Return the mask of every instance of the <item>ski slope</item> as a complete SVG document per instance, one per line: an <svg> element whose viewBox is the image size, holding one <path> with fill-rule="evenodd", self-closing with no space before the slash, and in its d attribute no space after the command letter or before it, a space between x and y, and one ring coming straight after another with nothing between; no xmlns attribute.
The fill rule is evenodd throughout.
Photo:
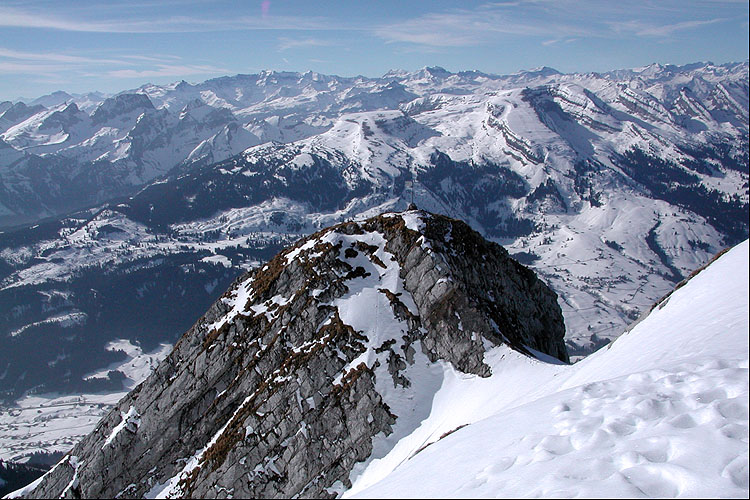
<svg viewBox="0 0 750 500"><path fill-rule="evenodd" d="M353 487L344 493L344 498L442 497L748 497L748 244L747 240L724 255L664 300L643 320L609 346L572 366L533 360L502 347L493 348L486 357L494 372L488 380L466 375L444 366L442 384L433 399L430 414L412 434L404 438L385 456L370 462L368 469L352 476Z"/></svg>

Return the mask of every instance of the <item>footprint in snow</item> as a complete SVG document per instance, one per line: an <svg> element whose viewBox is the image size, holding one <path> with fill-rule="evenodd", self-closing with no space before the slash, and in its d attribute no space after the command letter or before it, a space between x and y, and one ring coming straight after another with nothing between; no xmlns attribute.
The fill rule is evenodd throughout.
<svg viewBox="0 0 750 500"><path fill-rule="evenodd" d="M642 494L648 497L669 498L673 498L679 495L681 490L680 485L685 481L689 482L692 478L680 467L672 464L662 464L656 465L650 464L636 466L620 471L623 477Z"/></svg>
<svg viewBox="0 0 750 500"><path fill-rule="evenodd" d="M750 481L749 474L750 472L748 464L748 455L746 451L744 456L739 456L732 460L722 471L721 476L728 478L737 486L746 490L750 487Z"/></svg>

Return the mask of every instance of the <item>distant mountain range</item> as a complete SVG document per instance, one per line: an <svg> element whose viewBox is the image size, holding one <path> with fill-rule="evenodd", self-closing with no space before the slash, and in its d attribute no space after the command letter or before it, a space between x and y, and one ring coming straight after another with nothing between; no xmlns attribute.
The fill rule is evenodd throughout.
<svg viewBox="0 0 750 500"><path fill-rule="evenodd" d="M313 73L268 72L219 78L196 84L148 85L113 96L56 93L28 102L0 103L0 270L0 381L4 398L13 399L29 389L71 391L120 389L124 375L88 376L127 357L105 347L120 337L140 342L145 352L178 338L238 274L265 261L281 247L334 222L405 208L412 198L419 207L463 220L537 271L559 295L566 324L568 349L575 358L611 341L647 307L722 248L748 238L748 62L732 64L655 65L606 73L562 74L548 67L501 77L474 71L451 73L441 68L390 72L380 78L344 78Z"/></svg>
<svg viewBox="0 0 750 500"><path fill-rule="evenodd" d="M450 73L441 68L428 68L415 72L392 71L380 78L344 78L313 73L266 72L213 79L194 85L184 82L163 86L148 85L108 97L96 92L74 96L61 91L23 103L0 102L0 225L13 225L89 206L122 194L129 194L162 175L186 171L191 165L219 162L258 144L274 142L290 143L330 132L343 115L371 111L392 110L411 116L438 115L480 111L492 117L484 126L497 127L498 133L507 135L504 146L467 140L464 129L456 129L449 135L461 137L462 146L432 140L431 147L442 147L453 159L496 162L513 154L528 161L523 145L512 137L515 132L495 104L512 95L530 104L512 114L514 120L526 115L557 137L554 142L575 156L600 158L603 154L618 153L640 141L647 143L652 132L674 146L717 144L732 138L747 139L748 102L747 63L718 65L700 63L681 67L656 65L601 74L562 74L548 67L505 76L471 72ZM554 150L530 130L524 130L523 139L554 154ZM585 129L555 124L556 117L571 118ZM607 144L591 150L585 130ZM695 153L677 151L675 158L694 157ZM664 145L652 152L662 156Z"/></svg>

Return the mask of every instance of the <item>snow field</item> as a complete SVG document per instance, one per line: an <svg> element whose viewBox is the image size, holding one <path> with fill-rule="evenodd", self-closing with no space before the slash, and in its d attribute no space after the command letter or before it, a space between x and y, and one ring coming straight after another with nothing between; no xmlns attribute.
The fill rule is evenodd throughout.
<svg viewBox="0 0 750 500"><path fill-rule="evenodd" d="M748 376L748 368L724 367L719 364L700 372L690 370L652 371L568 390L513 408L459 430L422 451L380 483L359 493L363 497L611 497L744 496L747 491L747 385L744 386L744 404L723 391L700 390L718 383L739 386Z"/></svg>
<svg viewBox="0 0 750 500"><path fill-rule="evenodd" d="M394 470L375 483L356 484L344 497L732 497L748 497L748 244L746 240L675 292L638 325L611 345L573 366L553 365L526 358L501 346L493 349L485 356L494 373L486 379L458 374L447 368L440 389L435 393L430 414L411 436L399 442L430 443L428 447L413 445L409 460L392 464Z"/></svg>
<svg viewBox="0 0 750 500"><path fill-rule="evenodd" d="M110 370L116 370L122 372L126 378L123 382L123 386L130 391L155 370L161 360L162 360L171 352L172 348L171 344L164 343L160 344L158 348L149 353L144 353L140 345L133 344L130 340L124 339L116 339L105 346L106 350L113 351L123 351L129 358L122 362L112 364L108 367L91 374L84 377L85 380L97 378L106 378Z"/></svg>

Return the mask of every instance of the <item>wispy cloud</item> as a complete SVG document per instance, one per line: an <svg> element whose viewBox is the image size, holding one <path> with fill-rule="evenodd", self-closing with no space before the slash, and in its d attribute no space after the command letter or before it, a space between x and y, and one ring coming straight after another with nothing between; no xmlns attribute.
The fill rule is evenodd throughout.
<svg viewBox="0 0 750 500"><path fill-rule="evenodd" d="M27 61L41 61L61 63L86 64L127 64L127 62L119 59L111 59L95 58L72 55L56 53L19 51L0 47L0 58L4 58Z"/></svg>
<svg viewBox="0 0 750 500"><path fill-rule="evenodd" d="M403 21L384 24L374 29L375 34L389 43L399 42L419 46L436 48L477 46L492 43L504 37L538 37L542 45L549 46L585 37L594 38L621 38L627 36L637 36L668 37L680 32L699 28L728 20L727 18L712 18L706 14L710 12L710 5L700 4L689 10L677 0L654 2L647 0L634 0L630 2L604 2L592 0L530 0L487 3L470 9L464 8L431 13Z"/></svg>
<svg viewBox="0 0 750 500"><path fill-rule="evenodd" d="M177 33L252 30L328 30L349 29L338 23L334 23L323 17L293 16L269 16L201 17L184 16L125 18L112 15L102 19L89 19L82 17L65 17L17 7L0 7L0 26L9 27L47 29L80 32L121 33Z"/></svg>
<svg viewBox="0 0 750 500"><path fill-rule="evenodd" d="M378 36L389 42L405 42L437 47L460 47L482 44L502 35L539 36L574 36L586 34L589 30L583 26L561 22L540 23L533 20L525 19L509 7L538 8L531 3L507 2L503 3L486 4L473 9L455 9L440 13L432 13L409 20L380 26L374 31Z"/></svg>
<svg viewBox="0 0 750 500"><path fill-rule="evenodd" d="M125 69L107 71L106 76L114 78L144 78L167 77L177 77L185 75L198 75L219 74L231 72L227 69L213 66L203 65L165 65L161 64L154 69L141 70Z"/></svg>
<svg viewBox="0 0 750 500"><path fill-rule="evenodd" d="M332 41L315 38L311 38L297 39L285 37L280 37L278 49L281 51L297 48L319 47L335 45Z"/></svg>
<svg viewBox="0 0 750 500"><path fill-rule="evenodd" d="M56 73L68 70L70 68L66 65L54 64L48 64L32 63L0 61L0 72L7 74L13 74L32 75Z"/></svg>
<svg viewBox="0 0 750 500"><path fill-rule="evenodd" d="M580 39L576 37L572 37L570 38L559 38L541 41L543 42L540 43L544 46L552 46L557 45L562 43L564 44L568 44L576 41Z"/></svg>
<svg viewBox="0 0 750 500"><path fill-rule="evenodd" d="M104 32L110 31L108 24L96 23L67 19L55 16L45 15L38 12L28 11L21 8L13 7L0 7L0 26L24 28L41 28L72 31L81 31Z"/></svg>
<svg viewBox="0 0 750 500"><path fill-rule="evenodd" d="M113 78L134 78L179 77L185 75L202 75L228 73L227 69L212 65L190 64L179 64L180 57L168 55L150 55L130 54L109 58L101 58L78 56L48 52L37 52L21 51L0 47L0 71L6 74L43 75L48 79L53 76L58 78L75 76L88 78L105 76ZM119 68L106 71L93 72L94 67L119 65ZM136 64L142 69L133 69Z"/></svg>
<svg viewBox="0 0 750 500"><path fill-rule="evenodd" d="M125 59L130 59L140 61L154 62L158 62L177 61L183 59L179 56L164 54L157 54L148 56L142 55L126 55L120 56Z"/></svg>
<svg viewBox="0 0 750 500"><path fill-rule="evenodd" d="M638 36L668 37L672 35L676 32L699 28L708 25L715 24L720 22L729 21L725 18L716 18L707 20L696 20L665 24L654 24L637 21L615 22L610 24L615 31L622 32L631 32Z"/></svg>
<svg viewBox="0 0 750 500"><path fill-rule="evenodd" d="M64 73L69 77L73 74L80 74L84 71L88 71L101 66L131 66L135 63L124 58L101 58L50 52L36 52L17 50L0 47L0 71L7 75L45 75L46 80L53 76L60 79Z"/></svg>

